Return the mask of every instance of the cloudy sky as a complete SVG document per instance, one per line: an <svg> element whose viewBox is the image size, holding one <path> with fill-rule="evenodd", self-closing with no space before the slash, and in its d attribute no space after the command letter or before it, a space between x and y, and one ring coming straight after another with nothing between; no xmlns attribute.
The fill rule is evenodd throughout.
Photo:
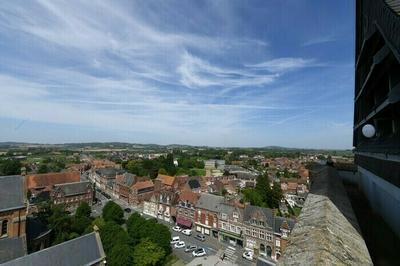
<svg viewBox="0 0 400 266"><path fill-rule="evenodd" d="M22 1L3 1L0 7L0 141L20 141L50 143L103 141L123 141L136 143L181 144L220 146L258 146L277 145L291 147L352 148L352 118L354 42L354 4L351 0L329 1L312 0L208 1L149 1Z"/></svg>

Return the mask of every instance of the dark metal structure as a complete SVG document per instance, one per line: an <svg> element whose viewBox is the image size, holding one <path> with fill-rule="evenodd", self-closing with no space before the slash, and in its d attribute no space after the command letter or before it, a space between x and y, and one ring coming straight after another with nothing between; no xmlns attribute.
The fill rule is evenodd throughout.
<svg viewBox="0 0 400 266"><path fill-rule="evenodd" d="M400 235L398 224L400 224L400 97L400 0L356 0L356 47L354 115L354 134L353 140L355 159L360 175L360 185L370 201L372 208L379 212L386 221ZM362 132L362 127L368 123L375 127L377 133L371 138L365 137Z"/></svg>

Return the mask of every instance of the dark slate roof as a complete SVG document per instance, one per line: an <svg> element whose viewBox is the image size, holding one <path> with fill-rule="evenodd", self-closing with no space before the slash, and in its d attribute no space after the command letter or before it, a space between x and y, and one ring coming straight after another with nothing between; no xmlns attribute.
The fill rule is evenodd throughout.
<svg viewBox="0 0 400 266"><path fill-rule="evenodd" d="M275 219L274 228L274 232L276 233L280 233L280 229L283 222L286 221L289 227L288 229L291 231L296 223L295 220L282 217L276 216Z"/></svg>
<svg viewBox="0 0 400 266"><path fill-rule="evenodd" d="M51 230L48 229L46 225L45 225L37 218L31 217L27 217L26 226L26 232L28 243L33 240L37 238L41 237L49 233L50 233Z"/></svg>
<svg viewBox="0 0 400 266"><path fill-rule="evenodd" d="M248 205L245 207L243 221L249 223L252 218L253 215L258 212L259 213L264 217L263 221L271 227L274 227L274 217L273 210L268 208L259 207L257 206Z"/></svg>
<svg viewBox="0 0 400 266"><path fill-rule="evenodd" d="M101 169L97 169L96 172L97 173L102 176L105 176L109 178L115 178L117 174L121 174L125 172L124 171L119 169L113 168L99 168Z"/></svg>
<svg viewBox="0 0 400 266"><path fill-rule="evenodd" d="M81 181L83 182L78 182L61 184L55 185L54 188L56 190L60 190L65 194L63 195L69 196L83 194L85 194L87 190L88 186L91 186L90 181Z"/></svg>
<svg viewBox="0 0 400 266"><path fill-rule="evenodd" d="M104 259L105 256L99 234L95 232L62 243L30 254L5 263L4 266L44 266L72 266L91 265Z"/></svg>
<svg viewBox="0 0 400 266"><path fill-rule="evenodd" d="M124 178L124 182L126 186L130 187L135 183L136 175L129 173L125 173L123 174Z"/></svg>
<svg viewBox="0 0 400 266"><path fill-rule="evenodd" d="M201 187L201 186L198 180L196 179L192 179L188 181L188 186L189 184L190 189L196 189Z"/></svg>
<svg viewBox="0 0 400 266"><path fill-rule="evenodd" d="M210 194L206 193L201 193L201 195L197 203L196 202L196 207L208 210L215 212L220 212L222 203L224 203L224 197Z"/></svg>
<svg viewBox="0 0 400 266"><path fill-rule="evenodd" d="M23 177L19 175L12 176L0 176L0 211L3 211L13 209L20 208L25 206L25 199L24 186Z"/></svg>
<svg viewBox="0 0 400 266"><path fill-rule="evenodd" d="M3 238L5 239L0 239L0 264L14 259L25 255L26 252L24 240L23 238Z"/></svg>

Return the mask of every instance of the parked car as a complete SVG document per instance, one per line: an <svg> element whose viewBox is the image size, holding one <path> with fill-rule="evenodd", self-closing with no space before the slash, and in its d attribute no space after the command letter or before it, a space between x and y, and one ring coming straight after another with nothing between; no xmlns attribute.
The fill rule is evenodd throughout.
<svg viewBox="0 0 400 266"><path fill-rule="evenodd" d="M246 259L246 260L253 261L253 254L254 256L253 252L249 251L245 251L242 255L242 257Z"/></svg>
<svg viewBox="0 0 400 266"><path fill-rule="evenodd" d="M131 209L129 208L125 208L124 211L128 213L132 212L131 211Z"/></svg>
<svg viewBox="0 0 400 266"><path fill-rule="evenodd" d="M184 251L187 252L191 252L197 249L197 246L193 245L187 245Z"/></svg>
<svg viewBox="0 0 400 266"><path fill-rule="evenodd" d="M192 232L190 229L185 229L180 232L183 233L185 235L190 236Z"/></svg>
<svg viewBox="0 0 400 266"><path fill-rule="evenodd" d="M172 239L170 243L173 244L175 244L179 242L180 241L180 237L179 236L176 236L172 237Z"/></svg>
<svg viewBox="0 0 400 266"><path fill-rule="evenodd" d="M201 241L205 241L205 236L200 234L198 234L194 237L197 239Z"/></svg>
<svg viewBox="0 0 400 266"><path fill-rule="evenodd" d="M206 255L205 249L203 248L199 248L195 250L192 252L192 255L195 257L200 257Z"/></svg>
<svg viewBox="0 0 400 266"><path fill-rule="evenodd" d="M172 229L173 231L180 232L182 229L178 226L174 226Z"/></svg>
<svg viewBox="0 0 400 266"><path fill-rule="evenodd" d="M181 248L185 247L185 242L184 241L180 241L176 243L175 243L174 247L178 249Z"/></svg>

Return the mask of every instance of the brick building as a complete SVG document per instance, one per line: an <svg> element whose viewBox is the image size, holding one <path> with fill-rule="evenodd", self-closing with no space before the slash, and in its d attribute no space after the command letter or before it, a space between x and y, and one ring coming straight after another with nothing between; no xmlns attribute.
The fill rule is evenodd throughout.
<svg viewBox="0 0 400 266"><path fill-rule="evenodd" d="M128 173L124 173L120 175L117 175L116 177L114 189L116 195L121 199L127 202L129 201L129 195L131 192L131 187L137 182L139 178L136 175Z"/></svg>
<svg viewBox="0 0 400 266"><path fill-rule="evenodd" d="M179 194L178 201L178 202L176 206L176 223L180 226L187 228L191 228L195 221L195 206L200 196L200 195L191 191L183 191Z"/></svg>
<svg viewBox="0 0 400 266"><path fill-rule="evenodd" d="M276 217L272 209L264 208L255 206L247 205L244 210L243 220L244 230L244 247L253 250L255 254L257 254L277 260L281 255L287 244L287 239L296 222L292 219L281 217Z"/></svg>
<svg viewBox="0 0 400 266"><path fill-rule="evenodd" d="M244 214L243 208L234 205L226 204L221 204L220 208L220 212L218 216L219 240L234 246L238 245L239 246L243 246L244 239L243 230L243 212Z"/></svg>
<svg viewBox="0 0 400 266"><path fill-rule="evenodd" d="M140 203L151 198L154 192L154 185L152 180L145 180L135 183L131 188L131 192L129 195L129 203L133 203L136 204Z"/></svg>
<svg viewBox="0 0 400 266"><path fill-rule="evenodd" d="M168 190L174 191L178 190L178 185L179 185L177 181L178 181L176 177L172 176L158 174L157 178L155 179L154 180L154 189L155 191Z"/></svg>
<svg viewBox="0 0 400 266"><path fill-rule="evenodd" d="M51 199L54 204L64 204L67 210L73 210L77 208L81 203L86 202L91 206L93 199L93 187L90 181L84 181L82 182L77 182L60 184L54 185L50 195Z"/></svg>
<svg viewBox="0 0 400 266"><path fill-rule="evenodd" d="M196 231L206 235L211 235L216 238L218 237L218 215L221 210L221 206L224 202L224 197L210 194L206 193L201 193L198 201L196 205L195 218L194 216L195 224L195 229Z"/></svg>
<svg viewBox="0 0 400 266"><path fill-rule="evenodd" d="M42 174L26 175L26 187L30 192L31 196L29 200L33 203L37 198L49 199L51 191L54 185L67 183L80 182L80 173L77 171L72 171L70 172L50 173Z"/></svg>
<svg viewBox="0 0 400 266"><path fill-rule="evenodd" d="M1 176L0 179L0 264L7 261L26 254L26 234L25 230L26 226L26 193L24 187L24 181L22 176Z"/></svg>

